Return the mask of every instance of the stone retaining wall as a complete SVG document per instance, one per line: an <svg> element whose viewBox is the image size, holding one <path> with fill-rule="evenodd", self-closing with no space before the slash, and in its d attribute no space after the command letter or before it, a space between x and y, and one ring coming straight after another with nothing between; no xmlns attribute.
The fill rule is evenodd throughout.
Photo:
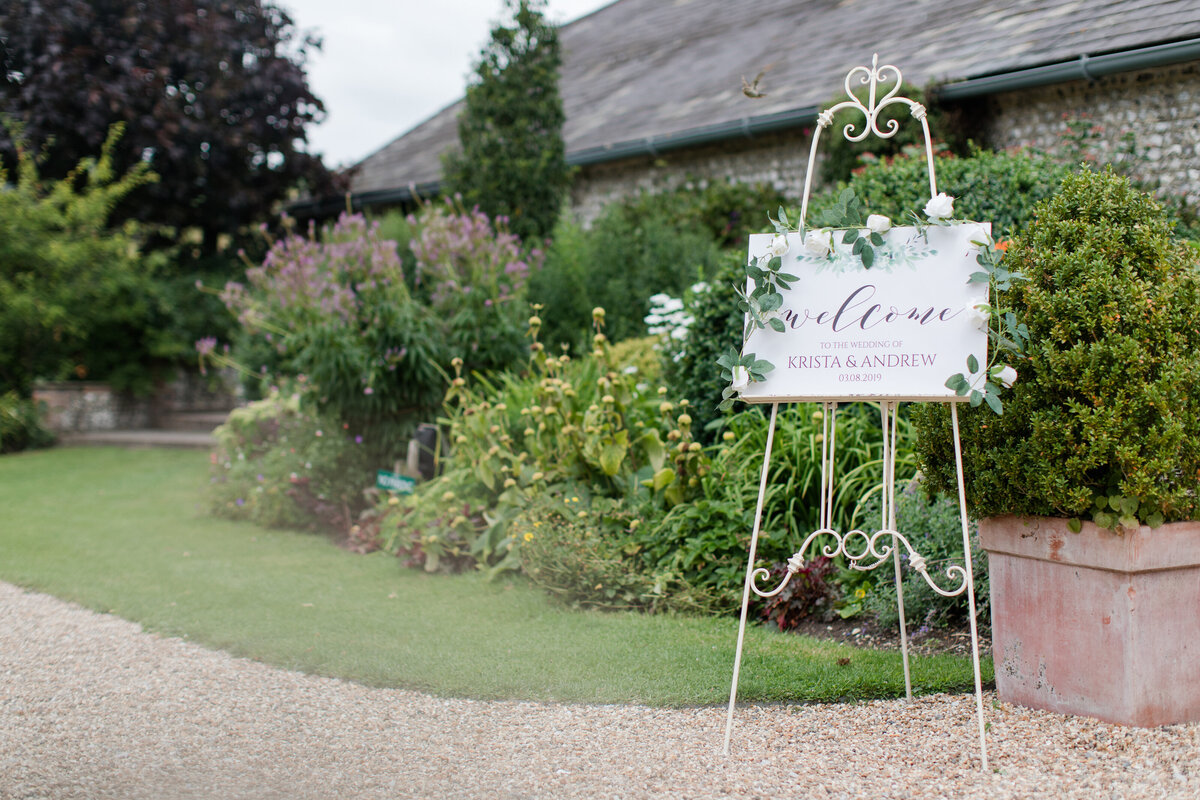
<svg viewBox="0 0 1200 800"><path fill-rule="evenodd" d="M180 371L172 382L162 385L155 394L147 397L138 397L114 391L108 384L97 382L44 382L36 384L33 395L35 402L44 403L45 411L44 422L49 429L57 433L67 433L150 428L160 427L166 417L175 412L226 411L238 405L237 382L230 376L224 376L214 385L207 377Z"/></svg>

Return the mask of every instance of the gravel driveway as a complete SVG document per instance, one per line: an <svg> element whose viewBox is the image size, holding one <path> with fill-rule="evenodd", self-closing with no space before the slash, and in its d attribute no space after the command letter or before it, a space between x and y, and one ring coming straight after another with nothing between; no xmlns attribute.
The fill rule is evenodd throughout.
<svg viewBox="0 0 1200 800"><path fill-rule="evenodd" d="M135 624L0 583L0 798L222 798L773 798L777 797L970 798L1200 798L1200 725L1134 729L996 704L986 697L991 772L979 770L971 695L941 696L853 705L742 706L737 714L732 757L722 757L724 708L667 709L441 699L409 691L378 689L281 670L174 639L145 633Z"/></svg>

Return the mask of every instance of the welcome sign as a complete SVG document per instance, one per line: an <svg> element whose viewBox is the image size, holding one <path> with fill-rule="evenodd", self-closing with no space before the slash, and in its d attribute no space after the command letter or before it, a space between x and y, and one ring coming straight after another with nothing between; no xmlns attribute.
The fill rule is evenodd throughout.
<svg viewBox="0 0 1200 800"><path fill-rule="evenodd" d="M877 399L953 401L964 399L944 385L954 373L967 373L967 356L974 355L980 365L986 364L987 334L975 306L988 303L988 282L969 280L979 270L977 242L986 241L991 224L972 222L917 228L893 227L883 235L884 246L875 248L875 259L869 270L841 239L841 231L833 231L832 249L806 248L800 233L790 233L780 272L800 277L783 294L783 306L775 312L785 325L782 333L768 327L754 331L743 349L775 365L762 381L750 383L740 394L745 402L774 402ZM748 253L752 259L768 253L774 234L751 235Z"/></svg>

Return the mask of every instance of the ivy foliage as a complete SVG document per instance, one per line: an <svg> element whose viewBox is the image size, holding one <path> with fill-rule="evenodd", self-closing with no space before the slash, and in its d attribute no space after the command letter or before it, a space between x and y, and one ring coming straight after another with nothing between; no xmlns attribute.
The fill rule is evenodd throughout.
<svg viewBox="0 0 1200 800"><path fill-rule="evenodd" d="M561 132L565 117L557 85L561 59L557 30L543 18L544 0L505 0L511 23L494 26L466 92L465 107L459 119L460 150L453 151L443 159L444 181L447 194L460 194L468 208L476 205L490 217L506 217L509 229L529 244L551 235L569 186L569 174Z"/></svg>
<svg viewBox="0 0 1200 800"><path fill-rule="evenodd" d="M1019 375L1001 418L981 409L962 408L962 436L967 495L977 516L1017 513L1089 519L1106 528L1126 528L1200 516L1197 478L1200 470L1200 374L1200 280L1188 249L1171 241L1170 226L1159 204L1108 170L1070 175L1055 197L1038 205L1032 225L1009 246L1007 260L1030 280L1012 286L1005 300L1029 326L1028 360L1018 366ZM957 483L948 415L929 405L912 411L919 432L921 465L933 489L950 493Z"/></svg>

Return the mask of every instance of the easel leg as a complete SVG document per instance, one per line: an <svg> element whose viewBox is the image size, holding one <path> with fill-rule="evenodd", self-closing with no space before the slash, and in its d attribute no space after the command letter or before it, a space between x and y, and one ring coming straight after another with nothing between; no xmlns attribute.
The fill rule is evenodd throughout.
<svg viewBox="0 0 1200 800"><path fill-rule="evenodd" d="M732 679L723 751L725 755L729 754L733 720L748 611L751 587L756 557L756 552L764 504L769 463L775 429L778 403L773 403L771 409L768 431L761 474L759 491L748 558L736 648L735 661Z"/></svg>
<svg viewBox="0 0 1200 800"><path fill-rule="evenodd" d="M895 492L895 459L897 431L895 402L883 401L881 405L883 440L883 467L882 512L881 529L896 531ZM892 540L893 550L894 578L896 591L903 669L907 701L912 702L912 687L904 602L899 540L894 535Z"/></svg>
<svg viewBox="0 0 1200 800"><path fill-rule="evenodd" d="M964 473L956 403L950 403L953 429L959 499L960 515L962 529L969 609L969 621L971 634L978 728L982 766L985 772L988 768L982 690L979 649L976 619L976 606L974 589L972 556L966 505Z"/></svg>

